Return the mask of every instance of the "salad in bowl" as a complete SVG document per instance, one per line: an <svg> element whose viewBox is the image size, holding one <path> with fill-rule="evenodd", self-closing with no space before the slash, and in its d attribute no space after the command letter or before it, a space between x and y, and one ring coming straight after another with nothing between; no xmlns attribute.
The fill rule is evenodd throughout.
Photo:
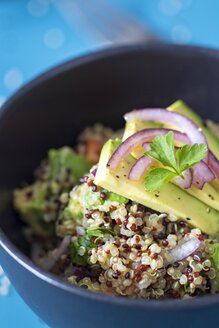
<svg viewBox="0 0 219 328"><path fill-rule="evenodd" d="M126 123L124 129L114 131L99 124L85 130L79 137L77 146L73 148L66 146L59 149L49 149L47 157L36 171L33 183L14 191L14 206L28 226L23 233L31 245L31 257L33 261L46 270L53 272L72 284L94 291L112 295L142 299L163 299L170 298L185 299L200 295L217 293L219 286L219 144L216 124L206 125L199 116L182 101L179 100L167 108L147 108L132 111L124 115Z"/></svg>

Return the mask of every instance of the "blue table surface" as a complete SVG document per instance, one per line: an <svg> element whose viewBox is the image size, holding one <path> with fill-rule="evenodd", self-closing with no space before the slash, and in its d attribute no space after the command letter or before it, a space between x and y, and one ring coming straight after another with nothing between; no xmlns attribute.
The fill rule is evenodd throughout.
<svg viewBox="0 0 219 328"><path fill-rule="evenodd" d="M56 3L63 0L0 0L0 105L23 84L49 68L68 59L96 49L100 47L96 40L86 35L86 30L78 29L77 25L69 24L57 8ZM219 9L219 1L215 0L208 1L204 0L150 0L146 1L126 0L108 0L108 2L122 10L127 10L144 25L149 27L163 39L170 42L185 44L193 44L219 48L219 37L218 33L219 25L218 15ZM47 327L28 307L16 292L12 285L8 285L7 280L0 266L0 315L2 328L12 328L16 327L29 328L38 328Z"/></svg>

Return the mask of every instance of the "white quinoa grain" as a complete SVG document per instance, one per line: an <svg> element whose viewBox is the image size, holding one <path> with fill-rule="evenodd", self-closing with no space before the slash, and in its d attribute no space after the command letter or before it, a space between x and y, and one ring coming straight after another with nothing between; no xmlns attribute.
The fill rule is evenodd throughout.
<svg viewBox="0 0 219 328"><path fill-rule="evenodd" d="M194 280L194 283L197 287L197 285L201 285L201 284L203 280L203 279L200 275L198 278L197 276Z"/></svg>
<svg viewBox="0 0 219 328"><path fill-rule="evenodd" d="M205 260L202 264L204 270L210 268L211 266L211 262L208 258L207 260Z"/></svg>
<svg viewBox="0 0 219 328"><path fill-rule="evenodd" d="M168 217L169 221L174 222L176 222L178 219L175 215L171 214L170 213Z"/></svg>
<svg viewBox="0 0 219 328"><path fill-rule="evenodd" d="M153 244L148 248L150 249L152 253L160 253L161 251L161 247L154 243L155 244Z"/></svg>
<svg viewBox="0 0 219 328"><path fill-rule="evenodd" d="M149 287L151 283L150 279L148 278L144 278L146 279L142 279L139 283L138 285L139 289L144 289Z"/></svg>
<svg viewBox="0 0 219 328"><path fill-rule="evenodd" d="M183 285L187 283L187 276L183 274L180 278L180 281L179 281L181 285Z"/></svg>
<svg viewBox="0 0 219 328"><path fill-rule="evenodd" d="M132 282L132 280L130 279L125 279L123 283L125 287L131 286Z"/></svg>
<svg viewBox="0 0 219 328"><path fill-rule="evenodd" d="M142 255L141 263L145 265L150 265L152 260L146 253L143 257Z"/></svg>
<svg viewBox="0 0 219 328"><path fill-rule="evenodd" d="M193 230L192 228L191 233L195 235L200 235L201 233L200 229L196 228L194 229Z"/></svg>
<svg viewBox="0 0 219 328"><path fill-rule="evenodd" d="M86 253L86 248L82 246L80 247L79 248L78 253L81 257L82 256Z"/></svg>

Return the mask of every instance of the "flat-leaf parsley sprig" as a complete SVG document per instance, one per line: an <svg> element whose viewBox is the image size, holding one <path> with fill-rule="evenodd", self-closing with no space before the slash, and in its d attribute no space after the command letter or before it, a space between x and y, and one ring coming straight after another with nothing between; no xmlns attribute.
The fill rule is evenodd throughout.
<svg viewBox="0 0 219 328"><path fill-rule="evenodd" d="M205 144L194 144L191 146L187 145L187 144L183 146L176 151L174 145L174 135L172 131L165 135L160 135L154 138L150 145L151 150L146 152L145 151L145 155L150 157L154 159L160 163L164 167L159 167L151 169L146 176L144 182L146 190L151 192L155 191L159 189L172 180L174 177L179 176L184 180L183 172L188 169L189 169L198 163L206 157L208 149Z"/></svg>

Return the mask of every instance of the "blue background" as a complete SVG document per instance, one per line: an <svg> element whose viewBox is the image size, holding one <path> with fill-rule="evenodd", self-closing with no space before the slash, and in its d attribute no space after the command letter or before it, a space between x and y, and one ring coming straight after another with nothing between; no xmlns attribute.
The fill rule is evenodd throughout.
<svg viewBox="0 0 219 328"><path fill-rule="evenodd" d="M51 67L68 59L99 48L102 46L87 30L83 23L79 24L76 13L72 12L72 17L70 23L60 10L60 4L70 0L0 0L0 105L23 84L37 75ZM149 28L163 40L176 43L200 45L219 48L219 22L218 18L219 8L219 0L149 0L145 1L127 0L108 0L109 3L119 10L129 12L147 28ZM24 303L11 285L7 296L0 296L0 327L5 328L34 328L47 327ZM0 273L0 294L3 280L5 275ZM87 0L95 5L96 0Z"/></svg>

